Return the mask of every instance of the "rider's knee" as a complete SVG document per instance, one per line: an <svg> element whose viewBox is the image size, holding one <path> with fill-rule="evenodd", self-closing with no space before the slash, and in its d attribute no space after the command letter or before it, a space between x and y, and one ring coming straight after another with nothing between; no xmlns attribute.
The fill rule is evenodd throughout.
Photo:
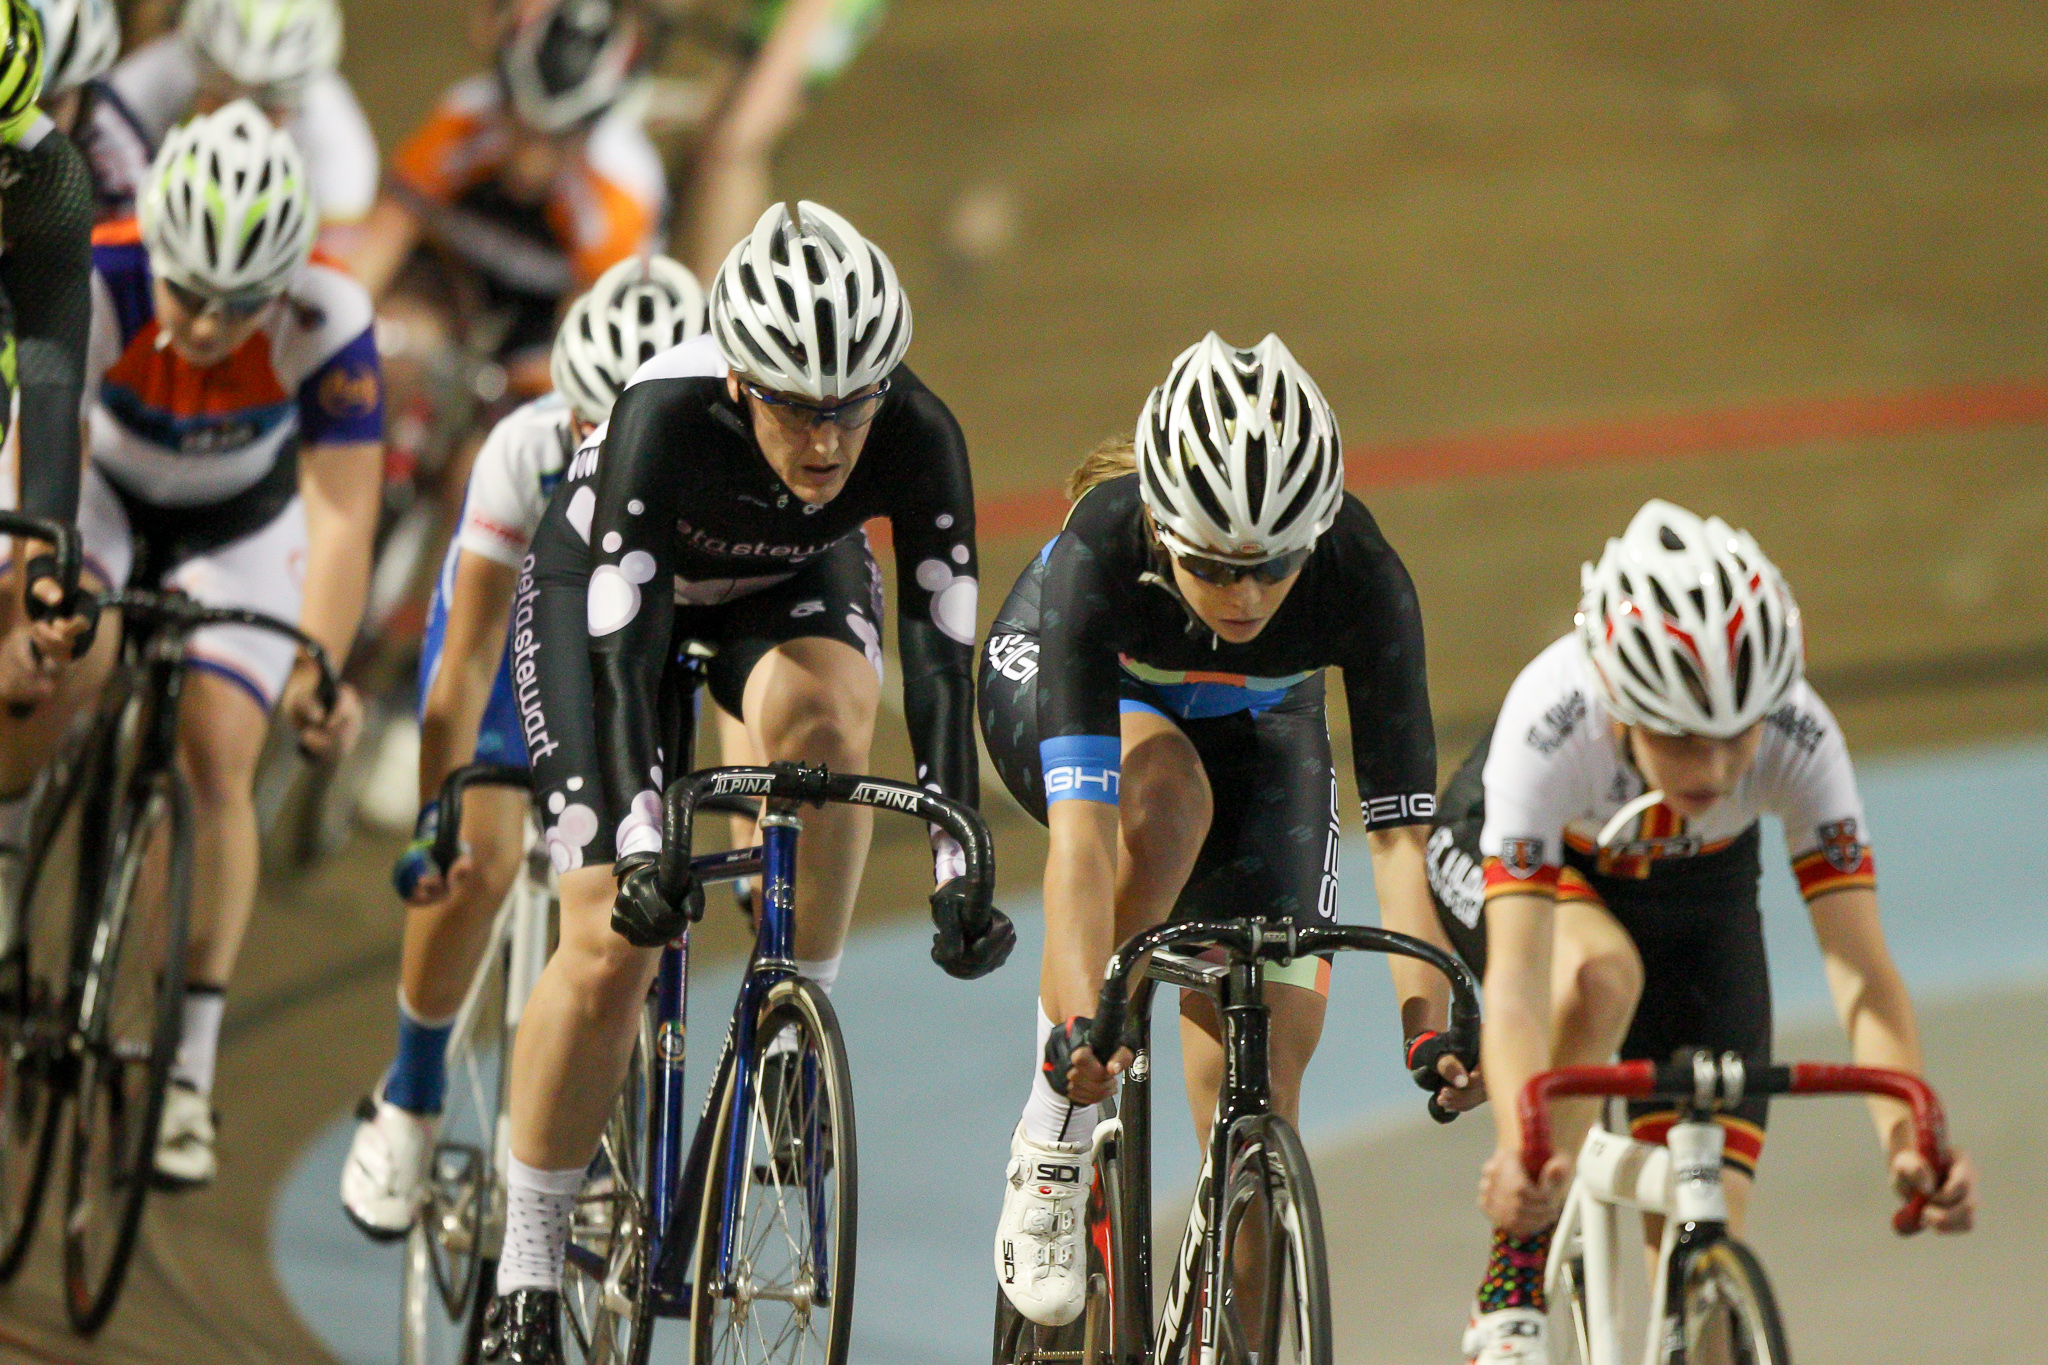
<svg viewBox="0 0 2048 1365"><path fill-rule="evenodd" d="M1580 1008L1603 1017L1625 1017L1633 1013L1644 987L1644 971L1640 958L1632 952L1618 950L1591 953L1581 957L1571 969L1570 986Z"/></svg>
<svg viewBox="0 0 2048 1365"><path fill-rule="evenodd" d="M1125 768L1119 792L1120 819L1123 841L1135 856L1191 858L1206 837L1213 818L1213 800L1206 781L1186 781L1184 775L1168 771L1162 764Z"/></svg>
<svg viewBox="0 0 2048 1365"><path fill-rule="evenodd" d="M818 688L782 707L775 723L764 737L769 760L813 763L844 769L866 764L874 722L874 709L868 699Z"/></svg>

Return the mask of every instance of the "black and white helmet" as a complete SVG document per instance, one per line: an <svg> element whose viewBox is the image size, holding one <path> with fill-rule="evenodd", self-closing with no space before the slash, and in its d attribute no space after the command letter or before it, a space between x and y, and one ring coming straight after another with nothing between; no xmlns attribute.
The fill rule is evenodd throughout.
<svg viewBox="0 0 2048 1365"><path fill-rule="evenodd" d="M912 313L889 259L838 214L805 200L793 215L786 204L773 204L727 256L714 283L710 308L711 327L731 372L767 389L827 403L882 380L901 362L912 336Z"/></svg>
<svg viewBox="0 0 2048 1365"><path fill-rule="evenodd" d="M342 49L343 21L338 0L186 0L180 19L180 30L187 43L215 68L246 89L271 92L266 98L297 99L311 80L338 67Z"/></svg>
<svg viewBox="0 0 2048 1365"><path fill-rule="evenodd" d="M643 46L638 18L612 0L555 0L520 16L497 54L498 72L516 116L530 127L543 132L565 132L603 114L619 100L635 76Z"/></svg>
<svg viewBox="0 0 2048 1365"><path fill-rule="evenodd" d="M619 394L642 363L704 332L705 296L695 276L681 264L663 255L626 258L611 267L569 307L552 346L550 370L554 387L582 419L595 425L606 421Z"/></svg>
<svg viewBox="0 0 2048 1365"><path fill-rule="evenodd" d="M1139 417L1135 440L1141 494L1163 541L1175 553L1258 561L1310 548L1335 521L1344 495L1341 440L1336 417L1312 380L1276 335L1269 334L1251 350L1234 348L1212 332L1177 357L1165 382L1150 393Z"/></svg>
<svg viewBox="0 0 2048 1365"><path fill-rule="evenodd" d="M1804 674L1800 611L1781 575L1748 535L1717 517L1705 519L1665 501L1653 498L1640 509L1621 538L1609 540L1599 563L1582 566L1582 597L1575 624L1585 655L1605 690L1610 708L1622 722L1665 733L1734 738L1779 707Z"/></svg>
<svg viewBox="0 0 2048 1365"><path fill-rule="evenodd" d="M120 55L121 35L119 19L113 0L34 0L44 29L45 69L41 96L46 101L107 72Z"/></svg>

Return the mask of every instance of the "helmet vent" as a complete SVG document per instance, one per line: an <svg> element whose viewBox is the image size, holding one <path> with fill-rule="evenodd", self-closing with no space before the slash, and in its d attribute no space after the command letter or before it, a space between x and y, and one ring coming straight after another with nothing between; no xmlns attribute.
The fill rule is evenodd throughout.
<svg viewBox="0 0 2048 1365"><path fill-rule="evenodd" d="M1685 550L1686 546L1684 541L1672 527L1665 525L1659 529L1659 542L1666 550L1677 552Z"/></svg>
<svg viewBox="0 0 2048 1365"><path fill-rule="evenodd" d="M1207 476L1197 462L1189 460L1186 469L1186 482L1189 490L1195 497L1204 512L1215 525L1226 527L1231 524L1231 520L1214 490Z"/></svg>
<svg viewBox="0 0 2048 1365"><path fill-rule="evenodd" d="M1312 503L1322 495L1324 490L1318 481L1310 480L1304 484L1273 524L1277 530L1284 531L1292 527Z"/></svg>
<svg viewBox="0 0 2048 1365"><path fill-rule="evenodd" d="M1246 441L1244 491L1248 510L1254 521L1259 518L1265 502L1268 483L1266 442L1262 436L1255 436Z"/></svg>
<svg viewBox="0 0 2048 1365"><path fill-rule="evenodd" d="M1706 687L1692 663L1681 654L1673 654L1673 665L1691 697L1704 716L1713 717L1715 709Z"/></svg>
<svg viewBox="0 0 2048 1365"><path fill-rule="evenodd" d="M1720 603L1724 609L1731 607L1735 599L1735 592L1725 566L1717 562L1715 566L1720 590Z"/></svg>
<svg viewBox="0 0 2048 1365"><path fill-rule="evenodd" d="M1745 706L1748 699L1753 669L1754 648L1751 640L1745 637L1740 644L1735 663L1734 678L1735 699L1738 710Z"/></svg>
<svg viewBox="0 0 2048 1365"><path fill-rule="evenodd" d="M1668 616L1677 617L1679 613L1677 606L1666 592L1662 584L1651 578L1650 585L1653 597L1660 609Z"/></svg>
<svg viewBox="0 0 2048 1365"><path fill-rule="evenodd" d="M820 369L824 375L836 377L839 373L838 364L839 348L837 344L836 326L834 310L826 300L820 299L815 304L813 310L818 346Z"/></svg>

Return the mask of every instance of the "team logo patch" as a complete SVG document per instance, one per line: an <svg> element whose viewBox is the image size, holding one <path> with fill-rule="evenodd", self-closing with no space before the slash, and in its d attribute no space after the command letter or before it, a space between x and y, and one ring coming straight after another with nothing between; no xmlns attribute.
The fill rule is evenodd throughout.
<svg viewBox="0 0 2048 1365"><path fill-rule="evenodd" d="M375 369L366 368L336 368L322 378L316 395L321 406L330 416L339 417L373 412L379 404L381 392L379 376Z"/></svg>
<svg viewBox="0 0 2048 1365"><path fill-rule="evenodd" d="M1856 870L1863 861L1865 846L1859 838L1857 821L1852 817L1838 821L1823 823L1817 829L1821 849L1829 864L1842 873L1850 873Z"/></svg>
<svg viewBox="0 0 2048 1365"><path fill-rule="evenodd" d="M1538 837L1512 836L1503 839L1498 857L1502 866L1517 879L1526 879L1534 876L1543 865L1544 840Z"/></svg>

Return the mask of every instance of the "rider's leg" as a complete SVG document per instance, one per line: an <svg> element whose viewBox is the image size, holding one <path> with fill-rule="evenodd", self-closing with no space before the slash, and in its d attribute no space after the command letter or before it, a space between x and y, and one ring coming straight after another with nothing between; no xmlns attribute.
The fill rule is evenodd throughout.
<svg viewBox="0 0 2048 1365"><path fill-rule="evenodd" d="M718 761L721 766L756 766L762 762L745 722L714 703L711 709L718 741ZM733 847L747 847L757 841L756 824L751 818L736 814L729 817ZM733 893L741 908L752 917L756 879L749 878L733 884Z"/></svg>
<svg viewBox="0 0 2048 1365"><path fill-rule="evenodd" d="M186 1029L173 1075L175 1081L203 1095L211 1093L222 993L230 981L254 905L258 877L259 837L253 798L254 775L267 730L267 712L243 681L207 669L191 669L185 678L179 729L181 756L192 796L194 821L193 902L188 955Z"/></svg>
<svg viewBox="0 0 2048 1365"><path fill-rule="evenodd" d="M820 764L839 772L866 770L881 689L876 670L862 652L838 640L814 637L793 639L769 649L752 668L745 683L743 712L755 749L766 761ZM802 811L803 834L798 848L794 914L796 959L805 964L836 964L841 954L872 834L872 811L864 807L829 805Z"/></svg>
<svg viewBox="0 0 2048 1365"><path fill-rule="evenodd" d="M469 873L453 880L447 893L435 902L408 907L401 955L399 1005L403 1018L446 1041L446 1029L459 1009L489 937L494 918L516 878L523 853L527 794L522 790L480 785L464 794L461 836ZM439 1112L442 1056L432 1037L409 1049L403 1023L399 1051L386 1086L386 1097L415 1113Z"/></svg>
<svg viewBox="0 0 2048 1365"><path fill-rule="evenodd" d="M1270 1015L1269 1066L1273 1111L1298 1126L1300 1091L1304 1071L1319 1041L1325 1017L1326 997L1316 990L1269 980L1263 988ZM1206 1152L1225 1066L1220 1019L1211 999L1191 992L1181 993L1181 1035L1189 1104L1199 1141Z"/></svg>

